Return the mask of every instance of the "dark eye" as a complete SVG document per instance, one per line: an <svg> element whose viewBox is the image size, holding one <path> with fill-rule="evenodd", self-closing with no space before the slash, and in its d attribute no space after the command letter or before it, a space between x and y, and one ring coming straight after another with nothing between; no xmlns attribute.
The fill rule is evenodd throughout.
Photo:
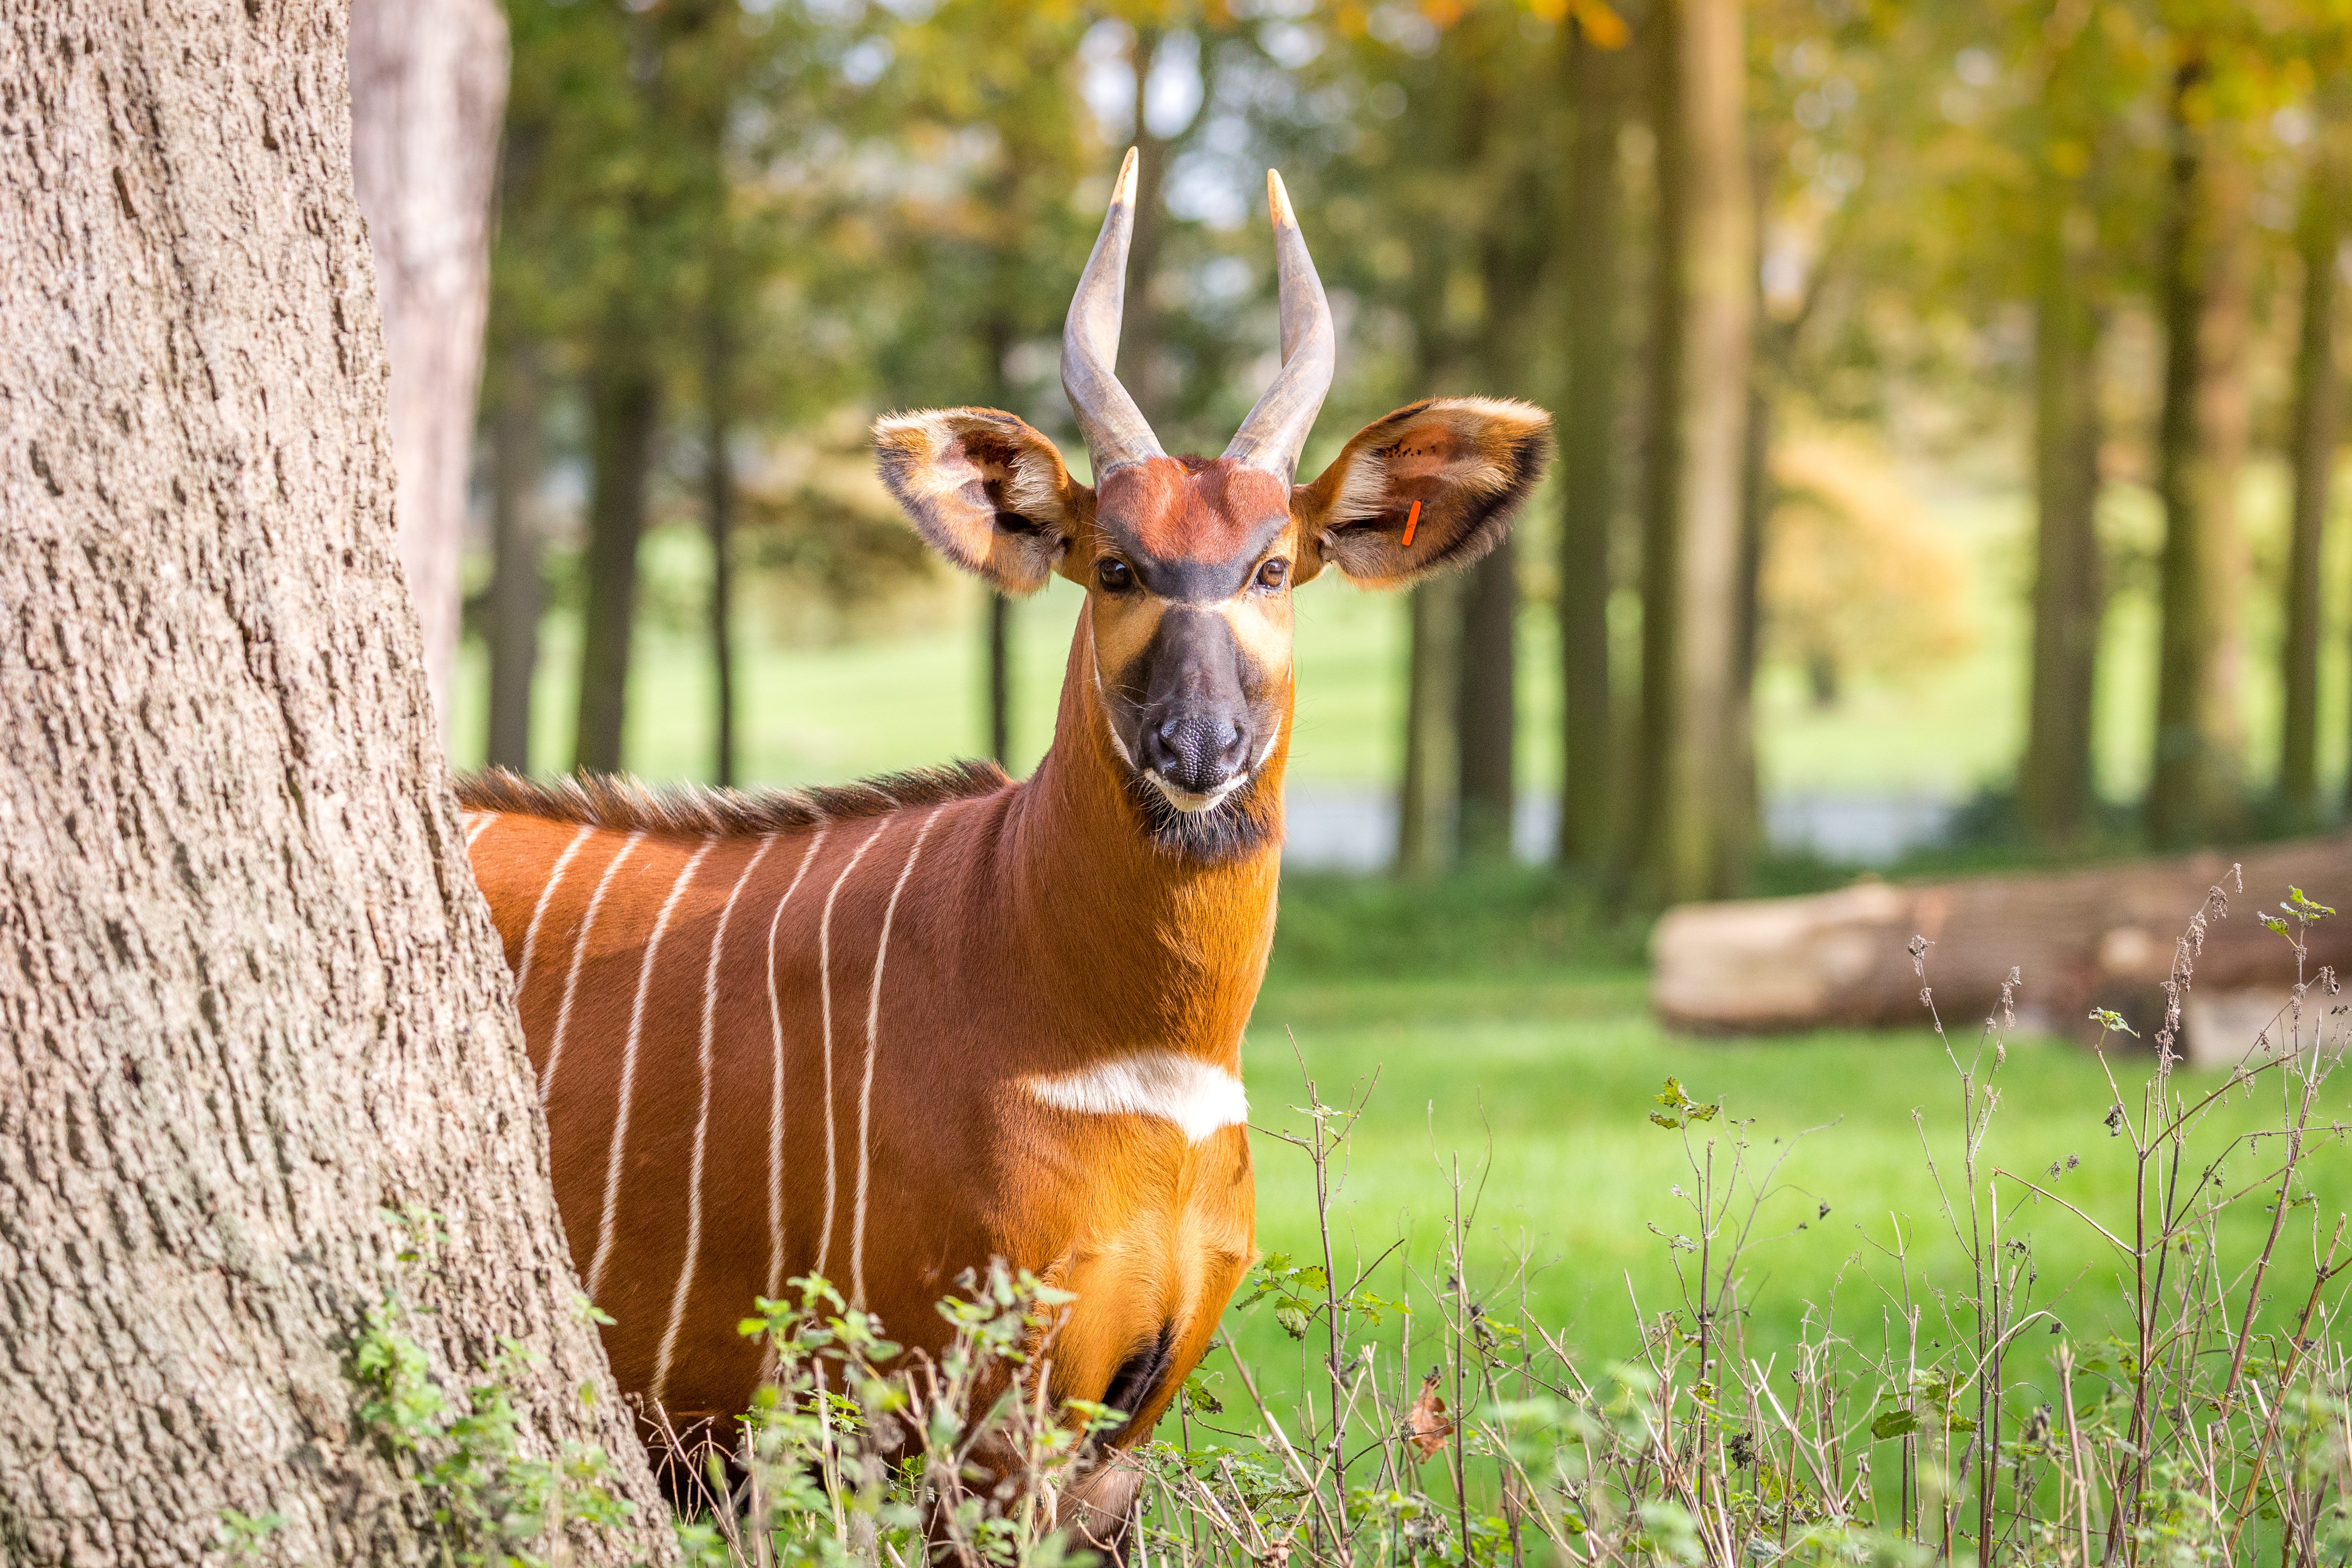
<svg viewBox="0 0 2352 1568"><path fill-rule="evenodd" d="M1272 558L1262 563L1255 574L1255 581L1258 586L1270 590L1281 589L1286 582L1289 563L1281 558Z"/></svg>
<svg viewBox="0 0 2352 1568"><path fill-rule="evenodd" d="M1105 557L1097 563L1097 574L1098 584L1106 592L1123 593L1133 585L1133 574L1128 563L1114 557Z"/></svg>

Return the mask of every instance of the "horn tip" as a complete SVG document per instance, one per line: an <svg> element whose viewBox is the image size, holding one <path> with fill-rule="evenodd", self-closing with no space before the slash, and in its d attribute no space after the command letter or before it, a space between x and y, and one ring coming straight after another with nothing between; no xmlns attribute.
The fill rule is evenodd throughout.
<svg viewBox="0 0 2352 1568"><path fill-rule="evenodd" d="M1285 186L1277 171L1269 168L1267 172L1267 195L1271 220L1277 228L1285 226L1297 227L1297 219Z"/></svg>
<svg viewBox="0 0 2352 1568"><path fill-rule="evenodd" d="M1130 147L1125 154L1114 188L1112 198L1114 204L1132 205L1136 195L1139 158L1138 149Z"/></svg>

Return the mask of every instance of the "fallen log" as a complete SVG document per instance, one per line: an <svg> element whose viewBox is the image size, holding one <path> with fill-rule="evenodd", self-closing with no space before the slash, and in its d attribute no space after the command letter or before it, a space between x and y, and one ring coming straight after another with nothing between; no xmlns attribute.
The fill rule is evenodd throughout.
<svg viewBox="0 0 2352 1568"><path fill-rule="evenodd" d="M2099 1032L2088 1017L2094 1006L2113 1009L2150 1041L2165 1019L2165 984L2208 889L2221 888L2228 913L2206 922L2188 997L2187 1034L2214 1037L2182 1041L2198 1059L2231 1059L2255 1041L2219 1038L2263 1013L2248 1004L2255 993L2272 993L2282 1005L2297 975L2290 943L2258 921L2257 909L2274 911L2293 886L2347 914L2310 928L2305 977L2352 965L2352 835L2268 845L2240 854L2215 852L2060 872L1980 877L1911 887L1867 880L1827 894L1680 906L1663 916L1652 937L1654 1010L1668 1026L1702 1033L1768 1033L1822 1027L1915 1026L1927 1019L1909 944L1926 939L1926 979L1948 1028L1973 1030L1997 1005L2012 968L2021 973L2015 999L2021 1028L2090 1040Z"/></svg>

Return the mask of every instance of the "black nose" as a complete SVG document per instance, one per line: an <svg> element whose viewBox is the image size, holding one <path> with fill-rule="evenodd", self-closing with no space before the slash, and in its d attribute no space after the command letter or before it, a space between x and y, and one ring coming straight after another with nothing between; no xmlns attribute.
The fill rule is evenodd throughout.
<svg viewBox="0 0 2352 1568"><path fill-rule="evenodd" d="M1197 712L1175 715L1147 725L1143 746L1146 765L1171 784L1195 794L1207 794L1230 782L1242 772L1247 757L1248 737L1243 727L1229 717Z"/></svg>

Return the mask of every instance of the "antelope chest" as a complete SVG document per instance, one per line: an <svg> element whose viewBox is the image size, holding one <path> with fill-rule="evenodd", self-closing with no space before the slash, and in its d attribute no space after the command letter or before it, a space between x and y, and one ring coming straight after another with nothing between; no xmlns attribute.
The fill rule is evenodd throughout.
<svg viewBox="0 0 2352 1568"><path fill-rule="evenodd" d="M1002 1168L995 1229L1003 1252L1077 1297L1053 1352L1059 1392L1096 1399L1115 1389L1134 1415L1151 1418L1205 1349L1224 1307L1254 1257L1254 1187L1241 1081L1223 1068L1173 1053L1143 1052L1063 1072L1024 1075L1003 1087L1004 1149L1023 1152Z"/></svg>

